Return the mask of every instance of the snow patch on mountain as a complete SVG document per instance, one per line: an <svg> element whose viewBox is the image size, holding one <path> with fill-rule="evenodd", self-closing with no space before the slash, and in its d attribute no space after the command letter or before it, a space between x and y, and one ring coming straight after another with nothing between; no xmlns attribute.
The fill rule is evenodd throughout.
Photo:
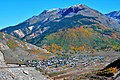
<svg viewBox="0 0 120 80"><path fill-rule="evenodd" d="M15 30L14 33L18 34L20 38L24 37L25 36L23 32L19 29L17 30Z"/></svg>
<svg viewBox="0 0 120 80"><path fill-rule="evenodd" d="M33 26L27 27L30 29L31 30L35 27Z"/></svg>

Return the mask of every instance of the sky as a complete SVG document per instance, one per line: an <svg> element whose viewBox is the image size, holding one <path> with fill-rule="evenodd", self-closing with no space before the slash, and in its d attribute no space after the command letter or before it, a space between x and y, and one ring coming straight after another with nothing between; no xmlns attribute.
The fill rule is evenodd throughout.
<svg viewBox="0 0 120 80"><path fill-rule="evenodd" d="M0 29L10 26L12 26L17 25L17 24L22 22L35 15L39 15L42 11L51 9L56 8L64 8L72 6L78 4L84 4L88 6L105 14L106 13L108 13L112 11L120 10L120 0L0 0Z"/></svg>

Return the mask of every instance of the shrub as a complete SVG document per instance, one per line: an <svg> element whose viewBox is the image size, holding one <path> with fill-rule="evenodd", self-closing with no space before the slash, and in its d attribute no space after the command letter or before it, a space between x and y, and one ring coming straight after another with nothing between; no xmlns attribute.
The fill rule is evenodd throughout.
<svg viewBox="0 0 120 80"><path fill-rule="evenodd" d="M97 71L97 73L96 74L100 76L104 76L109 77L113 76L118 70L116 67L110 67L112 68L108 68L103 70Z"/></svg>

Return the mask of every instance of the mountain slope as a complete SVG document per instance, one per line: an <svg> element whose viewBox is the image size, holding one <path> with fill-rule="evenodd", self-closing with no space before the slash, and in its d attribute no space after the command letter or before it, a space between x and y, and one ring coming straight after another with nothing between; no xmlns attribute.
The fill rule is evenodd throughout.
<svg viewBox="0 0 120 80"><path fill-rule="evenodd" d="M120 21L120 11L115 11L111 12L105 15L107 15L107 16L117 20Z"/></svg>
<svg viewBox="0 0 120 80"><path fill-rule="evenodd" d="M7 63L17 63L21 61L23 61L23 62L27 60L31 60L42 59L40 58L42 55L45 56L43 55L44 53L46 57L49 56L45 53L50 53L48 52L44 49L37 47L31 44L29 44L25 42L19 40L7 34L3 33L0 32L0 50L4 55L6 64Z"/></svg>
<svg viewBox="0 0 120 80"><path fill-rule="evenodd" d="M101 50L108 50L112 49L118 51L116 50L120 50L120 36L119 32L115 31L111 30L113 29L105 28L105 26L99 25L92 25L91 27L89 26L82 26L75 28L77 27L73 28L67 28L69 29L59 31L55 33L53 33L45 37L43 41L42 39L42 44L45 44L49 46L44 47L48 50L52 52L58 51L56 50L57 46L59 46L59 49L58 49L60 52L60 47L66 50L83 51ZM54 47L55 45L56 47Z"/></svg>

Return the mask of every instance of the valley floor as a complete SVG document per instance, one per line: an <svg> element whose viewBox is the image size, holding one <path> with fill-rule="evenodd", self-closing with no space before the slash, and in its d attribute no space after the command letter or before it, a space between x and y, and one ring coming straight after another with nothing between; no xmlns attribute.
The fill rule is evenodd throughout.
<svg viewBox="0 0 120 80"><path fill-rule="evenodd" d="M92 77L90 76L95 76L95 71L102 69L107 65L112 62L119 58L120 56L120 52L117 52L112 51L108 52L103 52L93 53L95 54L91 53L87 53L77 54L72 54L71 57L75 59L71 62L69 61L73 60L71 58L69 59L71 60L67 59L68 62L75 64L74 63L77 65L62 65L63 63L58 62L57 67L55 66L50 65L46 66L46 70L45 70L44 74L49 76L50 79L61 80L65 79L68 80L90 80L88 79ZM52 64L50 61L50 60L47 62L45 62L45 65L47 65L47 63ZM60 60L63 59L65 62L65 59L63 58L61 58ZM94 78L93 78L92 80L98 80ZM59 61L59 59L60 58L56 59ZM43 64L42 66L44 66Z"/></svg>
<svg viewBox="0 0 120 80"><path fill-rule="evenodd" d="M14 64L7 64L7 66L4 62L3 57L0 58L1 64L3 66L0 66L0 80L49 80L68 80L98 80L96 75L94 74L95 72L96 71L104 68L105 66L114 61L120 57L120 52L108 51L110 52L104 52L100 51L102 52L92 53L85 53L67 54L67 59L66 56L56 57L47 60L41 61L39 62L39 66L36 67L40 68L39 67L42 69L35 70L35 67L26 67L26 65L21 65L21 66ZM108 79L106 80L110 80L112 79Z"/></svg>

